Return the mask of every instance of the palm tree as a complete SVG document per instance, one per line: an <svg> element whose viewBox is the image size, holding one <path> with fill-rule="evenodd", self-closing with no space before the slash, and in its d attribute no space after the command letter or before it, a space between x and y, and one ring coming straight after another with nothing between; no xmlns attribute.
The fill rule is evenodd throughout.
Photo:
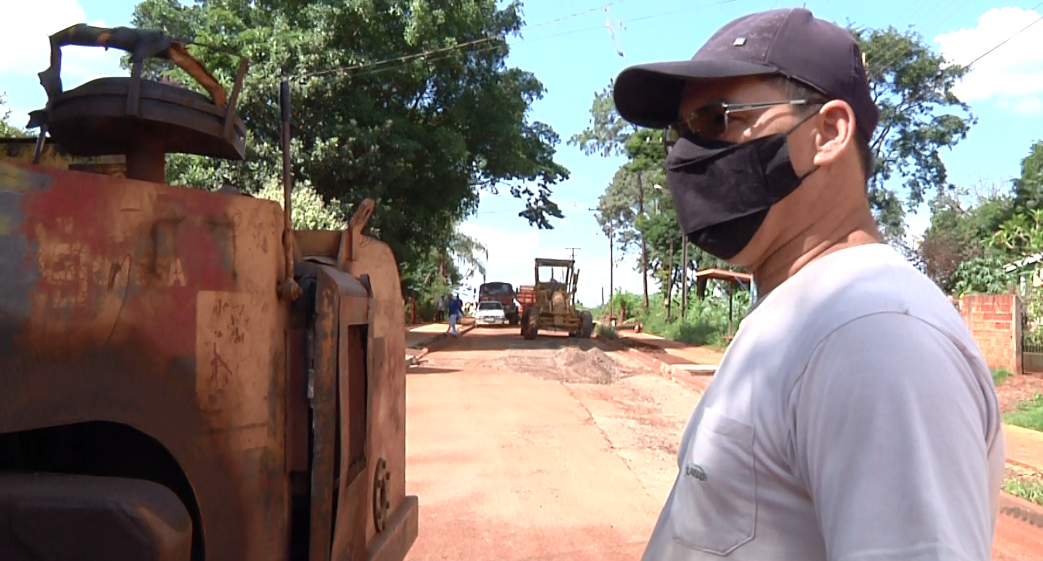
<svg viewBox="0 0 1043 561"><path fill-rule="evenodd" d="M462 279L471 279L477 272L484 280L486 273L485 263L488 259L488 248L477 239L463 233L456 227L451 235L447 249L447 253L455 261L461 262L466 268L462 275Z"/></svg>
<svg viewBox="0 0 1043 561"><path fill-rule="evenodd" d="M444 247L436 247L431 250L431 261L437 264L437 269L428 271L424 279L424 286L430 286L435 274L450 285L470 278L477 274L481 275L484 279L486 273L485 262L488 258L488 249L482 242L459 231L459 222L457 222L448 238ZM461 271L457 265L458 263L464 266L465 270Z"/></svg>

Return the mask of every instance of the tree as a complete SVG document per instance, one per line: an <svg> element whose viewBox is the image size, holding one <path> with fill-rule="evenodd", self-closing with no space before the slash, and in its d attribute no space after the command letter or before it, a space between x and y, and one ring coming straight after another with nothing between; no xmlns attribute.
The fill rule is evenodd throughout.
<svg viewBox="0 0 1043 561"><path fill-rule="evenodd" d="M604 157L624 155L630 156L630 152L637 147L629 142L638 134L639 129L620 118L615 108L612 96L613 81L601 91L596 93L591 108L591 125L586 129L573 135L568 141L569 145L577 146L587 155L599 154ZM610 190L615 186L613 194L606 203L620 208L598 208L607 211L612 215L623 211L621 205L637 204L635 216L645 216L644 204L645 188L642 173L648 169L651 162L644 161L636 167L631 165L620 170L610 186ZM646 310L649 304L648 293L648 266L647 241L643 233L637 232L640 248L640 269L643 280L643 306ZM633 189L629 189L629 182L633 182ZM633 195L626 194L632 190ZM605 223L612 222L609 218ZM660 147L662 142L660 135Z"/></svg>
<svg viewBox="0 0 1043 561"><path fill-rule="evenodd" d="M345 229L348 221L341 203L334 198L328 205L309 182L302 182L294 185L291 195L292 222L295 229L336 230ZM257 197L275 201L282 206L284 195L281 178L275 178L268 181L263 189L257 193Z"/></svg>
<svg viewBox="0 0 1043 561"><path fill-rule="evenodd" d="M930 203L932 217L919 252L924 264L924 272L946 292L951 293L957 290L956 284L960 279L967 280L970 269L964 268L964 276L958 278L954 276L962 263L969 260L996 256L1007 253L992 243L993 235L1010 216L1013 208L1013 197L1007 192L995 188L983 190L979 188L977 193L971 193L971 189L956 189L940 192ZM987 261L978 261L979 265Z"/></svg>
<svg viewBox="0 0 1043 561"><path fill-rule="evenodd" d="M951 293L960 298L967 294L975 293L986 294L996 294L1009 293L1013 290L1016 283L1016 275L1005 270L1006 262L1001 257L995 256L988 257L975 257L960 263L953 275L953 287Z"/></svg>
<svg viewBox="0 0 1043 561"><path fill-rule="evenodd" d="M1028 155L1021 160L1021 176L1014 180L1015 212L1025 212L1040 208L1043 201L1043 141L1036 141L1031 145Z"/></svg>
<svg viewBox="0 0 1043 561"><path fill-rule="evenodd" d="M7 93L5 91L0 94L0 138L7 137L24 137L28 136L26 132L20 128L10 123L10 119L11 111L7 104Z"/></svg>
<svg viewBox="0 0 1043 561"><path fill-rule="evenodd" d="M669 292L674 284L681 282L684 266L681 250L683 239L672 205L661 207L660 214L649 214L649 202L657 201L661 206L670 194L656 191L653 186L666 184L664 170L666 153L663 142L664 131L634 127L619 117L612 98L612 81L604 89L596 93L592 104L590 126L569 138L568 143L578 147L587 155L599 155L603 157L626 156L627 160L616 173L599 200L598 219L606 234L614 234L624 254L637 246L641 253L640 269L644 278L643 304L647 307L648 297L647 280L649 271L660 282L660 288ZM714 266L727 268L731 266L690 245L688 268ZM705 283L696 283L697 298L705 296ZM668 297L664 305L671 303Z"/></svg>
<svg viewBox="0 0 1043 561"><path fill-rule="evenodd" d="M451 235L446 248L446 255L450 257L457 262L463 264L466 268L462 273L462 279L467 280L477 275L484 279L486 275L485 261L488 260L488 249L480 240L459 231L459 223Z"/></svg>
<svg viewBox="0 0 1043 561"><path fill-rule="evenodd" d="M892 240L904 235L904 216L906 208L916 208L932 191L940 192L950 186L940 154L942 149L951 148L966 137L971 127L977 121L967 104L959 100L952 90L969 69L952 64L934 50L920 34L910 29L903 32L891 27L884 29L867 29L849 25L849 29L856 37L865 56L872 96L880 111L880 120L870 144L876 163L874 172L869 177L869 195L884 235ZM897 178L908 192L904 203L888 182Z"/></svg>
<svg viewBox="0 0 1043 561"><path fill-rule="evenodd" d="M534 74L506 66L507 35L517 34L523 24L518 1L499 8L494 0L473 0L444 4L386 0L367 2L201 0L187 7L178 0L144 0L133 10L135 26L165 30L183 40L194 41L193 53L225 84L232 83L239 59L226 53L242 53L252 66L237 105L247 127L249 152L247 162L214 162L190 156L171 156L168 177L173 183L210 185L228 182L251 193L261 189L265 180L279 174L278 82L290 77L293 97L293 169L298 181L308 180L325 201L339 200L350 207L368 196L379 202L369 231L390 245L401 263L425 260L445 242L457 222L476 209L481 193L507 189L525 205L518 215L539 228L549 228L563 214L551 198L552 187L568 177L568 171L553 159L559 138L549 125L528 120L528 110L546 91ZM192 80L180 71L159 63L148 65L148 76L163 76L191 86Z"/></svg>
<svg viewBox="0 0 1043 561"><path fill-rule="evenodd" d="M400 272L406 286L405 296L409 299L414 299L422 306L431 306L439 296L458 289L463 282L477 274L484 277L485 273L484 259L488 259L488 250L480 241L461 232L457 223L451 232L441 233L443 237L420 258L400 265ZM461 270L460 265L464 266L466 270Z"/></svg>

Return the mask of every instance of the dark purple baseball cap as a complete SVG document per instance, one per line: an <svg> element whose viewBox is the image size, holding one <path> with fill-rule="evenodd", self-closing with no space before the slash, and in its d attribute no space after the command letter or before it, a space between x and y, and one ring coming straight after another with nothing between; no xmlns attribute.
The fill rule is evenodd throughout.
<svg viewBox="0 0 1043 561"><path fill-rule="evenodd" d="M850 105L855 115L857 129L869 140L879 121L879 111L872 98L858 42L850 32L834 24L814 17L809 10L798 8L772 10L747 15L731 21L715 33L690 60L636 65L623 70L614 83L614 101L619 115L627 121L643 127L663 128L678 121L678 113L685 84L689 80L709 80L764 75L782 75L804 84L832 99L843 100Z"/></svg>

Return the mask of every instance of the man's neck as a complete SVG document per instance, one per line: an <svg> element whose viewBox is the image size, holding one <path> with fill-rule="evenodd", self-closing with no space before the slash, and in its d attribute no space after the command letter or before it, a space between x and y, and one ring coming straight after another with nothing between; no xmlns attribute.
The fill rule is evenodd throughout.
<svg viewBox="0 0 1043 561"><path fill-rule="evenodd" d="M754 279L757 284L759 296L766 295L810 263L832 253L846 248L882 242L882 240L871 212L866 206L857 208L847 214L829 222L819 222L782 244L760 264L753 268Z"/></svg>

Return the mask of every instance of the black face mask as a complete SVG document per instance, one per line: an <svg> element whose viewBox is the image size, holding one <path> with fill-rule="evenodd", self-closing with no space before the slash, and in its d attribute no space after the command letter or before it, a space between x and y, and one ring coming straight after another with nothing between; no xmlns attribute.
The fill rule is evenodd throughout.
<svg viewBox="0 0 1043 561"><path fill-rule="evenodd" d="M817 167L801 176L796 175L789 155L787 136L811 116L810 115L788 131L754 139L740 144L699 139L690 132L685 132L670 151L666 161L666 174L680 226L691 242L705 251L724 260L729 260L746 247L763 222L770 208L794 191Z"/></svg>

